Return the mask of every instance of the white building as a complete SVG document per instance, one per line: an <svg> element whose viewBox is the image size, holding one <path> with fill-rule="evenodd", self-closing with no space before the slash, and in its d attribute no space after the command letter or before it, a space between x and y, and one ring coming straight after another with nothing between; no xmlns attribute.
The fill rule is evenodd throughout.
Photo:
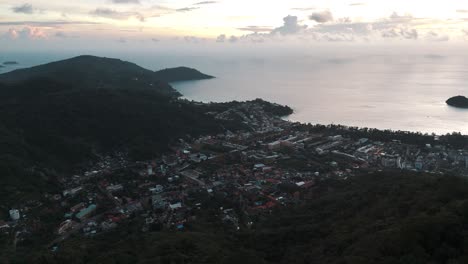
<svg viewBox="0 0 468 264"><path fill-rule="evenodd" d="M20 219L20 214L19 210L15 209L12 209L9 211L10 217L13 221L16 221Z"/></svg>

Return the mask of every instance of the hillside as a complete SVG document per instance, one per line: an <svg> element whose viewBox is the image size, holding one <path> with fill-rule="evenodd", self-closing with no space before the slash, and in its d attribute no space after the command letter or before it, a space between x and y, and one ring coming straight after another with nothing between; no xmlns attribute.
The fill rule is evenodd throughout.
<svg viewBox="0 0 468 264"><path fill-rule="evenodd" d="M191 68L183 67L176 67L178 68L165 69L155 72L155 75L157 79L168 82L186 81L195 80L211 79L215 77L208 75L202 73L197 70Z"/></svg>
<svg viewBox="0 0 468 264"><path fill-rule="evenodd" d="M115 59L101 58L88 56L79 57L15 71L0 75L0 164L2 201L20 197L25 198L24 194L33 195L42 189L54 188L56 173L44 173L41 169L29 170L33 168L52 168L59 172L71 172L83 162L95 159L95 155L109 153L116 151L126 151L134 159L143 159L152 157L165 150L172 141L182 138L221 131L230 124L221 124L212 117L205 114L206 108L173 98L180 94L164 81L159 80L164 74L157 74L131 63ZM177 79L177 69L170 72L170 79ZM188 79L188 75L182 75L182 79Z"/></svg>
<svg viewBox="0 0 468 264"><path fill-rule="evenodd" d="M181 95L167 83L168 81L195 80L204 79L210 77L192 69L182 67L174 69L169 69L157 72L150 71L135 64L117 59L89 56L86 55L24 69L20 69L5 73L0 75L0 83L12 84L24 82L30 79L45 78L61 83L68 84L70 87L82 89L146 89L153 90L165 95L177 96Z"/></svg>
<svg viewBox="0 0 468 264"><path fill-rule="evenodd" d="M312 189L305 204L289 209L280 210L264 216L252 229L234 233L222 229L220 222L207 222L201 227L194 226L191 231L173 233L163 232L141 233L130 225L111 233L94 238L75 238L63 244L62 250L57 256L46 252L37 255L46 263L62 263L72 261L76 263L117 263L121 261L128 263L269 263L274 264L307 263L359 264L383 263L387 264L448 263L468 263L468 252L466 248L468 228L466 224L468 217L468 183L466 179L450 176L437 176L426 174L406 173L397 171L362 175L348 181L328 180L322 182Z"/></svg>

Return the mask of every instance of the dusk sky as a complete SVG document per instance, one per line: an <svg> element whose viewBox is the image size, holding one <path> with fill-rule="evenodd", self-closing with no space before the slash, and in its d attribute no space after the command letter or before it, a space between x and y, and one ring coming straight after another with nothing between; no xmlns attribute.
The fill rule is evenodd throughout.
<svg viewBox="0 0 468 264"><path fill-rule="evenodd" d="M261 0L232 0L204 1L176 0L168 1L146 0L80 0L74 1L52 0L36 0L25 2L14 0L1 0L0 5L0 41L10 47L33 47L37 45L68 43L83 45L91 40L97 43L111 42L118 43L146 43L150 45L165 45L162 43L224 43L228 45L241 44L245 45L274 42L319 43L336 42L365 43L374 42L378 43L439 42L461 43L468 42L468 0L427 1L417 0L408 1L398 0L388 1L384 0L360 1L318 0L314 1L296 0L281 1Z"/></svg>

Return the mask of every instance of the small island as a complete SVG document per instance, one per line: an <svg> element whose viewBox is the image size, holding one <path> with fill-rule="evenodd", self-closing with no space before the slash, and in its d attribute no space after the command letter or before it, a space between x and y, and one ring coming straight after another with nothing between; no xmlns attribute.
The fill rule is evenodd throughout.
<svg viewBox="0 0 468 264"><path fill-rule="evenodd" d="M451 98L446 101L447 104L454 107L461 108L468 108L468 98L464 96L459 95Z"/></svg>
<svg viewBox="0 0 468 264"><path fill-rule="evenodd" d="M6 61L2 64L5 65L15 65L20 64L18 62L14 61Z"/></svg>

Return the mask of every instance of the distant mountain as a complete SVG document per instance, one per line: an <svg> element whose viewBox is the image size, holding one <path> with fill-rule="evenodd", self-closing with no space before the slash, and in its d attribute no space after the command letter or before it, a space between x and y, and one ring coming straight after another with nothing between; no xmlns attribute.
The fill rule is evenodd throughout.
<svg viewBox="0 0 468 264"><path fill-rule="evenodd" d="M468 98L467 98L464 96L456 96L447 100L446 103L451 106L461 108L468 108Z"/></svg>
<svg viewBox="0 0 468 264"><path fill-rule="evenodd" d="M20 64L18 62L14 61L6 61L2 64L7 65L15 65Z"/></svg>
<svg viewBox="0 0 468 264"><path fill-rule="evenodd" d="M185 81L196 80L211 79L215 77L208 75L202 73L195 69L184 67L178 67L176 68L165 69L155 72L156 79L157 78L163 81L170 82Z"/></svg>
<svg viewBox="0 0 468 264"><path fill-rule="evenodd" d="M24 69L20 69L5 73L0 75L0 83L13 84L23 82L30 79L45 78L62 83L66 83L73 88L86 89L148 89L153 90L165 95L176 96L181 95L166 82L171 81L196 80L209 78L210 76L203 74L193 69L185 68L168 69L163 71L155 72L141 67L136 64L116 59L85 55Z"/></svg>

